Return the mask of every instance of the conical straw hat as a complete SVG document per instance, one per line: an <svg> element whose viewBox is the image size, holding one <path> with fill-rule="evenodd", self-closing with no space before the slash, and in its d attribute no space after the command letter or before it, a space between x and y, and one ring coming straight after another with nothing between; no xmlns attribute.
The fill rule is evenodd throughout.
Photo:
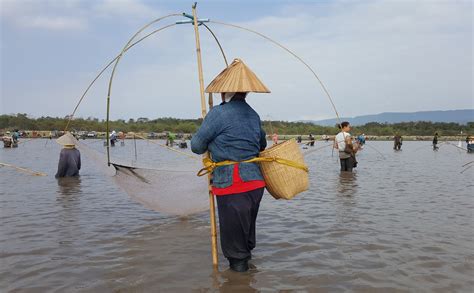
<svg viewBox="0 0 474 293"><path fill-rule="evenodd" d="M246 92L267 93L271 92L244 63L239 59L234 59L231 65L222 71L206 88L205 92L210 93L235 92Z"/></svg>
<svg viewBox="0 0 474 293"><path fill-rule="evenodd" d="M77 140L70 132L67 132L67 133L57 139L56 142L61 145L67 146L71 146L76 145L78 141Z"/></svg>

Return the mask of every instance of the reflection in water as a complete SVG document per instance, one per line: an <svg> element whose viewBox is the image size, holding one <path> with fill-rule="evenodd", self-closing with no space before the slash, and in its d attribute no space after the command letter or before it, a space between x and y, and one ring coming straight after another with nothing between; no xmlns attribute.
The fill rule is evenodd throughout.
<svg viewBox="0 0 474 293"><path fill-rule="evenodd" d="M215 271L213 274L213 280L219 279L220 281L216 281L221 284L218 286L219 292L259 292L251 285L255 283L254 275L259 272L255 268L251 268L248 272L244 273L238 273L228 269L224 271L220 272ZM248 264L252 267L250 263Z"/></svg>
<svg viewBox="0 0 474 293"><path fill-rule="evenodd" d="M57 179L58 186L57 195L58 193L57 200L58 204L61 204L64 210L68 210L74 208L78 203L78 196L81 192L81 180L80 175L76 177L65 177Z"/></svg>
<svg viewBox="0 0 474 293"><path fill-rule="evenodd" d="M80 221L79 196L81 192L81 179L79 175L75 177L68 177L58 178L57 181L58 186L56 202L62 208L56 213L57 221L55 221L55 237L51 236L50 240L57 245L57 249L56 253L53 257L54 260L66 260L73 257L77 254L77 248L75 245L80 239L80 234L81 228Z"/></svg>
<svg viewBox="0 0 474 293"><path fill-rule="evenodd" d="M335 207L336 223L339 223L336 226L341 237L346 237L353 233L350 225L346 225L349 223L357 223L359 219L356 202L357 198L356 196L358 192L359 187L357 181L357 174L352 172L341 172L339 176L336 184L337 196L335 200Z"/></svg>
<svg viewBox="0 0 474 293"><path fill-rule="evenodd" d="M357 174L353 172L341 172L339 176L339 182L338 180L337 190L339 194L339 195L346 196L353 196L357 194L358 189L357 178Z"/></svg>
<svg viewBox="0 0 474 293"><path fill-rule="evenodd" d="M80 193L81 187L80 188L81 180L80 176L75 176L77 177L68 177L58 178L57 181L59 189L58 192L59 193L66 196L67 195L74 195Z"/></svg>

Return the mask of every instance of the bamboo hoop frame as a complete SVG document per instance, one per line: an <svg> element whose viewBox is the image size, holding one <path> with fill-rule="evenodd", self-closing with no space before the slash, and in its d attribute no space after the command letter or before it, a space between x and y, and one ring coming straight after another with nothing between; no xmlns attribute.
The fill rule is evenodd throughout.
<svg viewBox="0 0 474 293"><path fill-rule="evenodd" d="M222 22L218 21L211 21L209 22L236 28L250 32L259 36L271 42L289 53L302 63L306 68L310 70L314 77L316 78L323 90L329 100L336 115L338 120L339 124L341 123L339 114L336 108L332 98L329 92L319 77L313 69L300 57L283 45L267 36L251 29L236 25Z"/></svg>
<svg viewBox="0 0 474 293"><path fill-rule="evenodd" d="M175 25L171 24L163 27L152 32L133 43L132 42L140 33L153 24L158 22L166 18L174 16L181 16L181 14L170 14L165 16L155 19L139 29L129 40L118 55L104 67L89 85L79 100L73 112L70 116L67 124L65 130L67 130L71 121L79 106L89 90L96 81L110 65L114 64L109 81L107 97L106 135L107 157L107 162L110 167L110 148L109 135L110 99L113 80L118 65L124 53L137 44L152 35L160 31ZM316 73L305 61L290 50L274 40L260 33L250 29L239 26L217 21L211 21L215 23L245 30L258 35L280 47L292 55L307 67L318 81L329 100L336 114L339 125L341 122L338 112L328 91ZM197 59L198 63L201 103L201 114L203 119L206 115L206 106L204 92L204 84L202 70L201 52L198 25L198 21L196 9L197 3L192 6L193 12L193 22L195 33ZM215 214L215 206L214 197L211 191L210 180L208 180L210 205L211 231L211 249L214 267L217 268L218 263L217 252L217 232ZM223 49L217 37L207 25L200 23L210 32L216 41L223 56L226 66L229 66ZM213 105L212 94L210 94L208 102L210 110Z"/></svg>
<svg viewBox="0 0 474 293"><path fill-rule="evenodd" d="M79 99L74 109L73 110L72 114L70 114L64 131L67 131L71 122L72 121L77 110L90 89L95 83L98 79L113 63L115 61L119 58L120 54L119 54L106 65L95 77L90 83ZM155 30L144 36L126 48L125 52L126 52L133 47L144 40L153 35L163 30L177 25L175 22L174 24L170 24ZM224 60L227 67L228 63L226 56L222 47L217 37L213 31L209 27L203 23L203 24L211 34L214 38L220 50ZM175 15L182 15L180 14L172 14Z"/></svg>

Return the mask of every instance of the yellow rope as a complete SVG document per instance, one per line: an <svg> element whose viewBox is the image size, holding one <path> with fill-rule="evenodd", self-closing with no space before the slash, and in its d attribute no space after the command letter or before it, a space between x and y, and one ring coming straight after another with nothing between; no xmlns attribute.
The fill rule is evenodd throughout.
<svg viewBox="0 0 474 293"><path fill-rule="evenodd" d="M200 169L196 176L202 176L210 173L217 167L242 163L268 162L274 162L282 164L303 170L306 172L310 171L307 166L303 164L289 160L277 157L257 157L251 159L240 162L233 161L227 160L219 162L214 162L209 158L204 158L203 161L204 168Z"/></svg>
<svg viewBox="0 0 474 293"><path fill-rule="evenodd" d="M15 169L21 171L28 173L35 176L47 176L47 174L40 172L38 172L23 168L15 166L10 164L4 163L0 163L0 166L10 167Z"/></svg>

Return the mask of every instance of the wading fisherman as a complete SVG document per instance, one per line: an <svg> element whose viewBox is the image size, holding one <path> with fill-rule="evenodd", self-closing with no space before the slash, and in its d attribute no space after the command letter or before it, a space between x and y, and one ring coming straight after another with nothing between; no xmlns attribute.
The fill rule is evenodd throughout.
<svg viewBox="0 0 474 293"><path fill-rule="evenodd" d="M18 128L17 130L16 128L13 132L12 137L13 143L16 144L17 144L20 136Z"/></svg>
<svg viewBox="0 0 474 293"><path fill-rule="evenodd" d="M438 133L435 133L434 137L433 138L432 144L433 146L433 150L436 151L437 151L439 147L437 146L438 142Z"/></svg>
<svg viewBox="0 0 474 293"><path fill-rule="evenodd" d="M209 150L212 161L217 162L227 161L241 162L258 156L260 151L264 150L267 144L265 133L259 116L246 101L248 92L266 93L270 92L250 69L240 59L235 59L232 64L220 73L209 85L205 91L209 93L221 93L223 103L211 109L205 118L201 126L191 140L191 148L194 153L202 154ZM242 272L249 270L248 261L251 257L251 251L256 245L256 221L260 203L263 195L265 184L259 165L255 163L237 163L218 167L213 170L212 191L216 196L219 216L220 236L222 252L229 262L230 268L235 271Z"/></svg>
<svg viewBox="0 0 474 293"><path fill-rule="evenodd" d="M115 145L116 140L117 142L117 136L115 130L113 130L110 136L110 143L113 148Z"/></svg>
<svg viewBox="0 0 474 293"><path fill-rule="evenodd" d="M9 148L13 147L14 143L12 136L10 132L11 131L7 131L3 137L2 138L3 144L4 142L4 147Z"/></svg>
<svg viewBox="0 0 474 293"><path fill-rule="evenodd" d="M309 134L309 143L307 143L311 146L314 146L315 140L314 136L311 134Z"/></svg>
<svg viewBox="0 0 474 293"><path fill-rule="evenodd" d="M166 146L174 147L172 146L174 146L175 134L171 132L169 132L167 133L167 137Z"/></svg>
<svg viewBox="0 0 474 293"><path fill-rule="evenodd" d="M357 147L353 146L351 136L349 132L351 128L349 122L345 121L338 126L342 130L336 135L335 139L334 148L338 149L339 153L340 163L341 167L341 171L345 171L352 172L352 170L356 165L355 154L357 151Z"/></svg>
<svg viewBox="0 0 474 293"><path fill-rule="evenodd" d="M398 133L396 133L394 137L394 145L393 149L396 150L401 150L402 143L403 139L401 135Z"/></svg>
<svg viewBox="0 0 474 293"><path fill-rule="evenodd" d="M75 148L77 141L71 133L68 132L56 140L58 144L63 145L63 149L61 150L60 155L57 172L55 176L56 178L63 177L70 177L79 175L79 171L81 167L81 159L79 150Z"/></svg>
<svg viewBox="0 0 474 293"><path fill-rule="evenodd" d="M357 140L360 147L361 145L361 148L364 144L365 146L366 138L364 133L360 134L357 138Z"/></svg>

